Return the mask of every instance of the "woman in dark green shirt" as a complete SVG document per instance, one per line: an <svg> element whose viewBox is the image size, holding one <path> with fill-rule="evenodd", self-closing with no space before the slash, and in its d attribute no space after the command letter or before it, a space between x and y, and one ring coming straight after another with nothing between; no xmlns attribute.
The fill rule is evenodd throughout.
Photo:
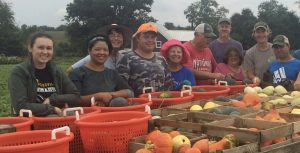
<svg viewBox="0 0 300 153"><path fill-rule="evenodd" d="M74 85L63 71L57 67L52 61L54 50L54 43L52 38L50 35L43 33L36 33L30 38L28 46L29 56L28 60L15 66L11 73L8 83L9 87L12 105L14 114L18 114L20 109L28 109L32 111L33 115L38 116L46 116L54 114L60 114L63 108L68 107L72 107L79 106L80 100L80 96L78 91Z"/></svg>
<svg viewBox="0 0 300 153"><path fill-rule="evenodd" d="M98 105L103 105L108 106L114 98L119 97L127 98L133 96L133 92L131 90L129 86L119 75L116 71L108 68L104 68L104 64L112 50L111 42L106 37L101 35L98 35L91 38L88 43L88 51L91 58L90 62L81 67L75 69L71 72L69 76L79 91L80 91L81 95L82 106L91 106L91 98L95 96L95 101L102 102Z"/></svg>

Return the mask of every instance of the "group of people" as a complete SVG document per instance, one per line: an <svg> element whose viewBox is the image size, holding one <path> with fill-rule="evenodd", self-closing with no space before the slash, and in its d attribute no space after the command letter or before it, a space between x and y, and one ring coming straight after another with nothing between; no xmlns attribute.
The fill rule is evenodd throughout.
<svg viewBox="0 0 300 153"><path fill-rule="evenodd" d="M212 27L206 23L199 24L195 29L194 38L190 41L183 43L175 39L168 40L161 48L160 55L154 52L158 35L157 27L150 23L143 23L132 36L137 45L135 50L124 52L123 50L130 34L128 28L116 24L108 25L103 34L98 34L89 38L87 46L88 55L68 68L69 77L52 62L54 42L52 37L44 33L35 33L29 40L28 48L29 54L28 60L18 65L12 70L9 85L13 111L16 115L20 109L30 109L35 116L59 115L65 107L90 106L92 96L99 106L108 106L116 100L124 100L131 97L137 97L142 94L144 87L151 87L156 91L181 90L183 85L211 85L215 80L223 80L227 75L239 81L247 78L258 84L268 81L275 84L290 81L296 90L300 90L300 61L293 58L289 52L290 48L288 38L283 35L276 36L271 44L267 41L272 31L265 22L259 22L254 25L253 36L257 43L248 50L244 51L241 43L230 37L231 27L231 21L227 18L221 18L218 23L218 38L214 33ZM266 73L272 74L271 80L264 77Z"/></svg>

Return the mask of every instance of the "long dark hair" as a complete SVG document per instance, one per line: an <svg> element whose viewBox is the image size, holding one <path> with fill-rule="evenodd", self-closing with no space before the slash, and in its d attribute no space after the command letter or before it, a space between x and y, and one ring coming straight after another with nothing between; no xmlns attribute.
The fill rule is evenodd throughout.
<svg viewBox="0 0 300 153"><path fill-rule="evenodd" d="M235 47L231 47L227 49L225 53L224 60L223 58L223 63L228 64L228 61L229 55L231 52L235 52L239 57L239 61L240 59L239 64L240 65L241 65L243 61L243 57L241 51L239 51L239 49Z"/></svg>

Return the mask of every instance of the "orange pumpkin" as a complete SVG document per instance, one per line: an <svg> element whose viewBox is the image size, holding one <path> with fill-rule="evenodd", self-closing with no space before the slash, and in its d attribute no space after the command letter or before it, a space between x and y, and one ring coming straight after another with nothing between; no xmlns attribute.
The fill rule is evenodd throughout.
<svg viewBox="0 0 300 153"><path fill-rule="evenodd" d="M249 94L244 95L243 100L247 107L248 106L254 106L260 103L261 103L261 98L256 94L249 93Z"/></svg>
<svg viewBox="0 0 300 153"><path fill-rule="evenodd" d="M253 106L251 107L255 110L260 110L262 106L261 103L259 103Z"/></svg>
<svg viewBox="0 0 300 153"><path fill-rule="evenodd" d="M155 129L147 135L145 139L145 143L148 141L154 142L153 141L157 136L161 134L161 132L156 126Z"/></svg>
<svg viewBox="0 0 300 153"><path fill-rule="evenodd" d="M183 153L201 153L201 151L197 148L189 148Z"/></svg>
<svg viewBox="0 0 300 153"><path fill-rule="evenodd" d="M268 120L271 121L273 119L277 118L281 118L279 114L278 110L276 110L275 108L273 109L263 117L264 120Z"/></svg>
<svg viewBox="0 0 300 153"><path fill-rule="evenodd" d="M236 102L232 102L232 106L237 107L246 107L246 104L242 101L238 101Z"/></svg>
<svg viewBox="0 0 300 153"><path fill-rule="evenodd" d="M167 133L161 133L153 140L154 148L154 153L172 153L173 149L172 139L170 135Z"/></svg>
<svg viewBox="0 0 300 153"><path fill-rule="evenodd" d="M143 148L144 149L140 149L135 152L137 153L151 153L153 152L147 149Z"/></svg>
<svg viewBox="0 0 300 153"><path fill-rule="evenodd" d="M201 152L202 153L208 153L209 151L209 140L207 139L203 139L198 141L193 145L192 149L193 148L198 148Z"/></svg>
<svg viewBox="0 0 300 153"><path fill-rule="evenodd" d="M173 131L169 132L169 134L171 137L172 138L173 138L178 135L180 135L180 132L176 131Z"/></svg>
<svg viewBox="0 0 300 153"><path fill-rule="evenodd" d="M266 141L261 145L264 147L265 147L269 146L273 144L272 140L268 140L270 141Z"/></svg>
<svg viewBox="0 0 300 153"><path fill-rule="evenodd" d="M285 137L278 137L280 138L273 139L273 144L279 143L287 140L286 139Z"/></svg>
<svg viewBox="0 0 300 153"><path fill-rule="evenodd" d="M186 144L184 144L180 146L179 149L179 153L185 153L190 147L191 149L190 145Z"/></svg>

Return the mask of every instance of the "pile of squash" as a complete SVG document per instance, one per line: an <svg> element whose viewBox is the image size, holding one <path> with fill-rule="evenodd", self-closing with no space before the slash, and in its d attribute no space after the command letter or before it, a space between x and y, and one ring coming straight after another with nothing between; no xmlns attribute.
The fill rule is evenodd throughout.
<svg viewBox="0 0 300 153"><path fill-rule="evenodd" d="M286 123L288 122L283 118L281 117L279 112L274 107L272 110L263 116L259 116L259 115L256 116L256 120L263 120L275 122ZM277 137L279 138L275 138L275 139L264 142L263 145L264 147L274 144L279 143L287 140L286 139L285 137Z"/></svg>
<svg viewBox="0 0 300 153"><path fill-rule="evenodd" d="M235 147L236 145L236 139L234 135L230 134L229 134L225 136L220 140L216 142L212 142L207 139L202 139L196 142L195 144L191 145L190 139L183 135L182 135L177 131L173 131L169 133L165 133L161 131L156 128L156 129L148 134L145 139L145 148L140 149L135 152L138 153L213 153L219 150L229 149Z"/></svg>
<svg viewBox="0 0 300 153"><path fill-rule="evenodd" d="M256 94L252 93L248 93L247 95L246 93L241 101L234 101L232 102L232 106L237 107L249 107L254 109L257 110L261 109L261 98Z"/></svg>

